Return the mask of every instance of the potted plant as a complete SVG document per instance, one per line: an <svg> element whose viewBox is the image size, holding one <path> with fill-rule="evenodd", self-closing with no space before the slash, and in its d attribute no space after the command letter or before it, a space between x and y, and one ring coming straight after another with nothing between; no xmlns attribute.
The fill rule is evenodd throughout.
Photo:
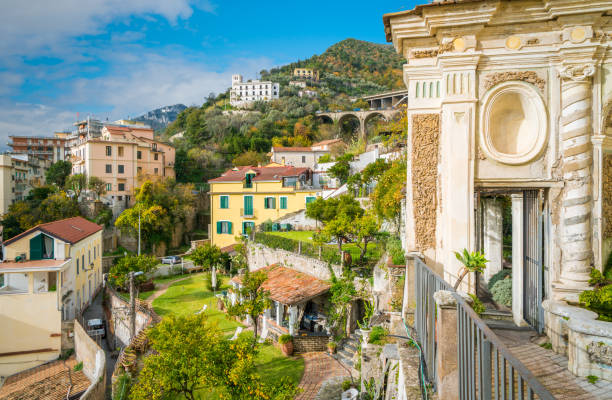
<svg viewBox="0 0 612 400"><path fill-rule="evenodd" d="M287 334L284 334L279 337L278 342L284 355L289 356L293 355L293 339L291 335Z"/></svg>
<svg viewBox="0 0 612 400"><path fill-rule="evenodd" d="M337 344L335 341L331 340L327 343L327 347L330 355L336 353Z"/></svg>
<svg viewBox="0 0 612 400"><path fill-rule="evenodd" d="M374 310L373 303L369 301L364 301L364 315L361 322L357 321L363 340L362 348L367 348L367 344L369 340L371 318L372 318Z"/></svg>

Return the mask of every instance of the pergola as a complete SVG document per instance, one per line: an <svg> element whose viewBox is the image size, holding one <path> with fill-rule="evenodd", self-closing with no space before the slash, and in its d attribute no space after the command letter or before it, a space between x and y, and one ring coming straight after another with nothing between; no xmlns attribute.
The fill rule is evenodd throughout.
<svg viewBox="0 0 612 400"><path fill-rule="evenodd" d="M273 308L266 310L263 316L264 330L270 322L281 328L286 328L291 335L295 335L298 331L306 309L307 302L328 292L330 288L329 283L308 274L275 264L257 270L267 273L267 280L262 284L262 288L269 292L269 296L273 303ZM231 283L234 288L240 287L243 277L239 275L231 279ZM233 305L240 300L232 293L230 299ZM287 307L288 323L285 323L285 307Z"/></svg>

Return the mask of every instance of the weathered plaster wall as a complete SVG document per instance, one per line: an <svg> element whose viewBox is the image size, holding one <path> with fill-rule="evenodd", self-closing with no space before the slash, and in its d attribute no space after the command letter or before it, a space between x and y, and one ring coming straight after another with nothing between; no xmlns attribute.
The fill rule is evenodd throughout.
<svg viewBox="0 0 612 400"><path fill-rule="evenodd" d="M437 184L437 171L440 124L439 114L414 114L412 118L412 180L413 208L415 228L415 241L417 249L421 251L435 247L436 229Z"/></svg>
<svg viewBox="0 0 612 400"><path fill-rule="evenodd" d="M602 206L603 228L603 234L602 236L604 240L608 238L612 237L612 154L606 154L603 159L602 166L602 182L603 186L602 193Z"/></svg>
<svg viewBox="0 0 612 400"><path fill-rule="evenodd" d="M76 355L77 360L83 363L83 373L90 379L91 384L86 391L80 398L82 400L102 400L105 398L106 376L106 357L104 352L88 335L78 321L75 320L74 327L74 336Z"/></svg>
<svg viewBox="0 0 612 400"><path fill-rule="evenodd" d="M110 333L116 335L116 337L123 347L130 343L130 330L129 307L129 303L120 298L116 293L107 287L108 304L110 308L110 316L109 320ZM151 322L151 317L145 313L139 310L137 305L136 320L136 335L143 329L147 327Z"/></svg>

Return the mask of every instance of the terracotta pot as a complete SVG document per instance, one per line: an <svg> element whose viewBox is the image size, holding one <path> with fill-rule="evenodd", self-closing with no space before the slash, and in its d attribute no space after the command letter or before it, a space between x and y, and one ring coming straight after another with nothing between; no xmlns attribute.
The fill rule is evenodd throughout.
<svg viewBox="0 0 612 400"><path fill-rule="evenodd" d="M334 346L329 346L329 345L327 346L329 354L334 354L336 353L336 349L338 349Z"/></svg>
<svg viewBox="0 0 612 400"><path fill-rule="evenodd" d="M293 353L293 344L290 340L290 342L286 343L280 345L282 351L284 355L289 356L291 356Z"/></svg>

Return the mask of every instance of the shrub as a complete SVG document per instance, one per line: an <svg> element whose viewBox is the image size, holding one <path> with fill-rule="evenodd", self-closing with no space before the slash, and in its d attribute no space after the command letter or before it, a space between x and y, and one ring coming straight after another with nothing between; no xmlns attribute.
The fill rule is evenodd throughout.
<svg viewBox="0 0 612 400"><path fill-rule="evenodd" d="M374 326L371 330L369 338L369 343L382 345L383 343L384 345L384 340L388 332L387 333L386 329L381 326Z"/></svg>
<svg viewBox="0 0 612 400"><path fill-rule="evenodd" d="M405 256L404 251L402 247L401 241L398 237L392 236L387 240L386 249L388 253L391 257L394 265L405 265Z"/></svg>
<svg viewBox="0 0 612 400"><path fill-rule="evenodd" d="M205 284L208 290L212 292L214 291L218 291L220 287L221 281L220 277L217 274L216 284L213 288L212 277L212 273L206 273L204 276Z"/></svg>
<svg viewBox="0 0 612 400"><path fill-rule="evenodd" d="M609 320L612 315L612 285L608 285L600 288L585 291L580 294L579 299L581 305L594 311L600 313L600 320Z"/></svg>
<svg viewBox="0 0 612 400"><path fill-rule="evenodd" d="M288 334L284 334L279 337L278 342L280 344L285 344L291 342L292 342L292 336Z"/></svg>
<svg viewBox="0 0 612 400"><path fill-rule="evenodd" d="M328 153L329 154L325 154L318 159L318 163L324 163L331 162L332 160L331 155Z"/></svg>
<svg viewBox="0 0 612 400"><path fill-rule="evenodd" d="M80 362L76 364L73 369L74 369L75 372L81 371L83 368L83 362Z"/></svg>
<svg viewBox="0 0 612 400"><path fill-rule="evenodd" d="M480 316L480 315L486 311L485 307L481 300L475 295L473 294L469 294L473 301L472 305L471 305L473 310Z"/></svg>
<svg viewBox="0 0 612 400"><path fill-rule="evenodd" d="M342 383L342 390L345 391L349 390L352 386L352 384L351 380L344 380Z"/></svg>
<svg viewBox="0 0 612 400"><path fill-rule="evenodd" d="M512 306L512 279L503 279L496 282L491 289L491 294L493 295L493 299L496 303L504 305L508 307Z"/></svg>
<svg viewBox="0 0 612 400"><path fill-rule="evenodd" d="M488 283L488 288L490 292L492 288L495 284L497 281L502 280L512 276L512 270L510 269L502 269L491 277Z"/></svg>

